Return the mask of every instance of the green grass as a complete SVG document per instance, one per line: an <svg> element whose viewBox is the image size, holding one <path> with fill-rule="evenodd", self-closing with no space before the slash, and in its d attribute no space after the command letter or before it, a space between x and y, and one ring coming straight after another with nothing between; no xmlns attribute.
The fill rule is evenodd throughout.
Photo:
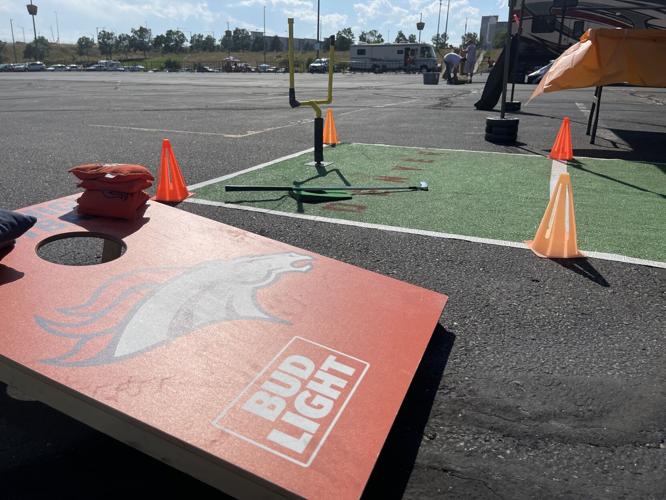
<svg viewBox="0 0 666 500"><path fill-rule="evenodd" d="M314 168L305 166L311 155L302 156L199 189L196 197L287 212L301 211L305 214L503 240L522 241L532 238L548 203L551 161L540 156L412 149L361 145L342 145L325 151L326 161L334 161L325 177L318 177ZM568 169L572 178L579 245L581 249L613 253L666 262L666 247L663 236L666 232L666 166L615 160L580 159ZM300 205L283 193L225 193L223 184L292 185L294 181L321 186L344 186L340 174L352 185L399 185L377 178L383 176L404 178L403 185L416 184L423 179L429 183L430 191L396 192L389 194L356 194L350 201ZM418 168L422 170L405 170L400 168Z"/></svg>

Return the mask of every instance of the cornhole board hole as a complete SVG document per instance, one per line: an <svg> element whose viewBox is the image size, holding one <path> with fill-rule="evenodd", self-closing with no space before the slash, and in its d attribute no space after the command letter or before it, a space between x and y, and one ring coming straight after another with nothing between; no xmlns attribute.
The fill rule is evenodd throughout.
<svg viewBox="0 0 666 500"><path fill-rule="evenodd" d="M445 296L161 204L151 202L142 218L135 222L77 216L73 196L21 210L39 217L37 224L0 263L0 301L4 310L0 330L0 381L236 497L283 496L352 498L360 496L445 304ZM126 249L122 256L97 265L75 266L52 263L37 256L36 249L43 241L83 232L102 235Z"/></svg>

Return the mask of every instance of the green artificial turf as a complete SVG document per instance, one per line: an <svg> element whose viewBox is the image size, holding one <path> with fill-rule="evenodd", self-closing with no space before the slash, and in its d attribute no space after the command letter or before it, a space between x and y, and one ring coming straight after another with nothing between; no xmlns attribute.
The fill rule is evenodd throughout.
<svg viewBox="0 0 666 500"><path fill-rule="evenodd" d="M325 149L325 160L333 162L323 176L305 163L312 160L310 153L198 189L195 197L280 211L472 236L513 241L532 239L548 203L551 161L541 156L408 148L352 144ZM579 244L579 248L666 262L666 167L647 163L583 158L570 164ZM358 186L398 186L417 185L422 179L428 182L430 191L355 193L351 200L314 204L298 202L283 192L224 192L225 184L266 185L292 185L296 182L306 185L344 187L345 183Z"/></svg>

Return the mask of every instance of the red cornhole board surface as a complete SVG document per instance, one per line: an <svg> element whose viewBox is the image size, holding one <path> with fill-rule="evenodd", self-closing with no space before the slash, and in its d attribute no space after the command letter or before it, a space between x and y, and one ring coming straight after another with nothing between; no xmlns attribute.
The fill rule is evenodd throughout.
<svg viewBox="0 0 666 500"><path fill-rule="evenodd" d="M39 217L37 224L0 263L0 379L82 421L235 496L270 494L322 498L359 498L445 304L445 296L161 204L150 203L142 219L136 222L78 217L73 196L21 210ZM43 261L34 251L39 242L52 235L82 231L103 233L123 240L128 247L123 257L94 266L66 266Z"/></svg>

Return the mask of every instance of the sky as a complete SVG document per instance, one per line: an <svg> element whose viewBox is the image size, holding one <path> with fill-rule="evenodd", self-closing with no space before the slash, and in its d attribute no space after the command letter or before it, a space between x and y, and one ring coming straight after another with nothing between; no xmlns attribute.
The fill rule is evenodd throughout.
<svg viewBox="0 0 666 500"><path fill-rule="evenodd" d="M35 19L38 34L54 42L60 35L60 41L73 43L81 36L95 37L96 31L104 29L117 33L129 33L131 28L147 25L155 36L169 29L181 29L189 39L192 33L212 34L219 40L227 26L245 28L251 31L262 31L265 8L267 34L286 36L288 16L295 18L294 31L296 37L316 38L317 0L234 0L230 1L168 0L32 0L38 7L38 14ZM346 27L351 27L356 37L363 31L378 30L387 41L394 39L398 31L417 34L416 23L422 14L425 26L420 39L429 42L437 30L440 0L356 0L342 1L320 0L321 39ZM450 1L448 32L451 43L459 43L467 21L467 31L478 32L482 15L506 15L506 0L442 0L439 33L445 33L447 3ZM0 0L0 40L11 42L10 19L13 20L15 40L31 41L33 37L32 21L25 6L30 0Z"/></svg>

